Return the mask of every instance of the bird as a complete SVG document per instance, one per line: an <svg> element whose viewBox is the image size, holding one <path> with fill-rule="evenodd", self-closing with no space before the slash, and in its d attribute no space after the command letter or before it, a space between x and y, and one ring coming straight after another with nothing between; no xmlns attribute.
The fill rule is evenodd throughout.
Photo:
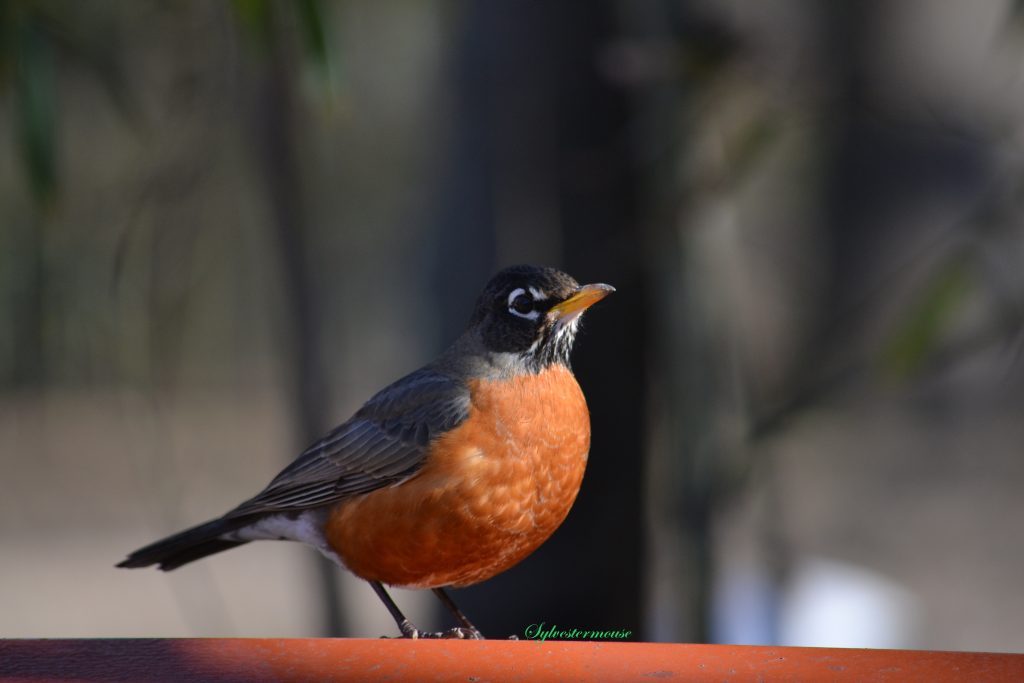
<svg viewBox="0 0 1024 683"><path fill-rule="evenodd" d="M131 552L117 567L138 568L155 565L165 572L207 556L258 540L290 540L305 543L371 585L406 638L484 638L445 590L480 583L516 565L543 544L564 521L580 490L590 447L590 412L569 361L583 312L615 290L604 283L583 285L556 268L525 265L504 268L492 277L477 299L465 331L436 359L380 390L346 421L307 448L260 492L221 516ZM400 610L384 586L432 590L461 626L442 631L420 631Z"/></svg>

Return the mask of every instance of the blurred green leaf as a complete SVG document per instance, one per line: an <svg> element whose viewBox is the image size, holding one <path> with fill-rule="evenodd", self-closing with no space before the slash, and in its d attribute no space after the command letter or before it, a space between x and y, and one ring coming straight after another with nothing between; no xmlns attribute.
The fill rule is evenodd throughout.
<svg viewBox="0 0 1024 683"><path fill-rule="evenodd" d="M10 2L6 0L0 0L0 92L5 91L9 83L12 59L13 45L12 35L13 31L12 12Z"/></svg>
<svg viewBox="0 0 1024 683"><path fill-rule="evenodd" d="M28 174L33 196L38 203L46 203L56 191L56 92L53 51L51 41L30 15L17 18L13 31L14 83L17 138Z"/></svg>
<svg viewBox="0 0 1024 683"><path fill-rule="evenodd" d="M965 264L958 259L939 271L917 300L906 312L905 318L883 349L882 358L883 366L888 373L903 378L910 376L920 370L935 350L970 288L970 274Z"/></svg>
<svg viewBox="0 0 1024 683"><path fill-rule="evenodd" d="M268 0L233 0L232 4L240 23L251 37L261 49L268 49L272 31L272 11Z"/></svg>
<svg viewBox="0 0 1024 683"><path fill-rule="evenodd" d="M95 76L122 113L130 111L118 46L109 14L83 11L79 6L31 0L0 0L0 90L11 93L15 136L33 197L37 203L48 203L57 191L57 136L58 106L57 55L62 54L73 64L83 66Z"/></svg>
<svg viewBox="0 0 1024 683"><path fill-rule="evenodd" d="M281 44L281 30L285 25L278 11L281 6L294 11L300 40L307 60L314 66L319 83L331 100L334 95L334 63L328 25L324 18L323 3L319 0L295 0L282 4L274 4L266 0L233 0L233 5L237 18L245 33L249 35L258 50L265 52Z"/></svg>
<svg viewBox="0 0 1024 683"><path fill-rule="evenodd" d="M304 40L307 52L315 64L326 73L330 71L330 64L327 37L320 4L318 0L297 0L295 4L304 36Z"/></svg>
<svg viewBox="0 0 1024 683"><path fill-rule="evenodd" d="M329 106L335 106L338 96L336 53L332 49L332 41L328 24L324 18L323 5L321 0L300 0L294 5L298 14L302 30L307 58L314 66L319 86Z"/></svg>

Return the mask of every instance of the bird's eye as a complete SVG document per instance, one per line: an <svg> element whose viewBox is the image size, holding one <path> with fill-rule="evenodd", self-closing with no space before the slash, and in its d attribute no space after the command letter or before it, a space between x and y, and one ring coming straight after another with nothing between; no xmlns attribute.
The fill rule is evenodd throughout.
<svg viewBox="0 0 1024 683"><path fill-rule="evenodd" d="M517 313L526 314L533 310L534 302L531 296L523 294L515 298L512 303L512 307Z"/></svg>
<svg viewBox="0 0 1024 683"><path fill-rule="evenodd" d="M539 313L535 308L535 299L522 288L517 288L510 293L508 299L508 308L509 312L518 317L534 320L539 317Z"/></svg>

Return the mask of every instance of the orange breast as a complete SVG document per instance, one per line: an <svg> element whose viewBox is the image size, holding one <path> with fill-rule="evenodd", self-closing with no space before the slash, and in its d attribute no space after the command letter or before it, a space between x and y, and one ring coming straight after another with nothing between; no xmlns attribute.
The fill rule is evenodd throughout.
<svg viewBox="0 0 1024 683"><path fill-rule="evenodd" d="M471 383L471 409L465 422L436 441L428 461L415 477L397 486L381 489L338 504L331 514L326 527L327 540L352 572L361 577L393 585L422 588L467 585L483 581L513 566L540 546L564 520L578 493L585 468L590 438L589 414L581 390L569 369L557 366L542 373L498 381Z"/></svg>

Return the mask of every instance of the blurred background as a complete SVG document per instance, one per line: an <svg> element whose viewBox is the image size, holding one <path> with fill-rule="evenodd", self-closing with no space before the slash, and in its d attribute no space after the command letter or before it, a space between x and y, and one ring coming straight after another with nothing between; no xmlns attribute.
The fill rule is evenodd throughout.
<svg viewBox="0 0 1024 683"><path fill-rule="evenodd" d="M497 268L522 261L562 267L582 282L609 282L619 291L589 314L573 362L595 422L590 466L576 508L550 542L518 568L454 597L488 636L520 635L533 623L590 629L627 629L646 640L1023 650L1024 317L1024 18L1021 3L999 0L842 0L396 1L242 0L213 2L2 0L0 16L0 636L377 636L397 631L370 589L295 544L255 543L170 573L114 570L127 551L223 512L253 494L320 432L348 417L372 392L430 359L462 330L478 291ZM396 599L422 626L447 626L431 595L399 591Z"/></svg>

